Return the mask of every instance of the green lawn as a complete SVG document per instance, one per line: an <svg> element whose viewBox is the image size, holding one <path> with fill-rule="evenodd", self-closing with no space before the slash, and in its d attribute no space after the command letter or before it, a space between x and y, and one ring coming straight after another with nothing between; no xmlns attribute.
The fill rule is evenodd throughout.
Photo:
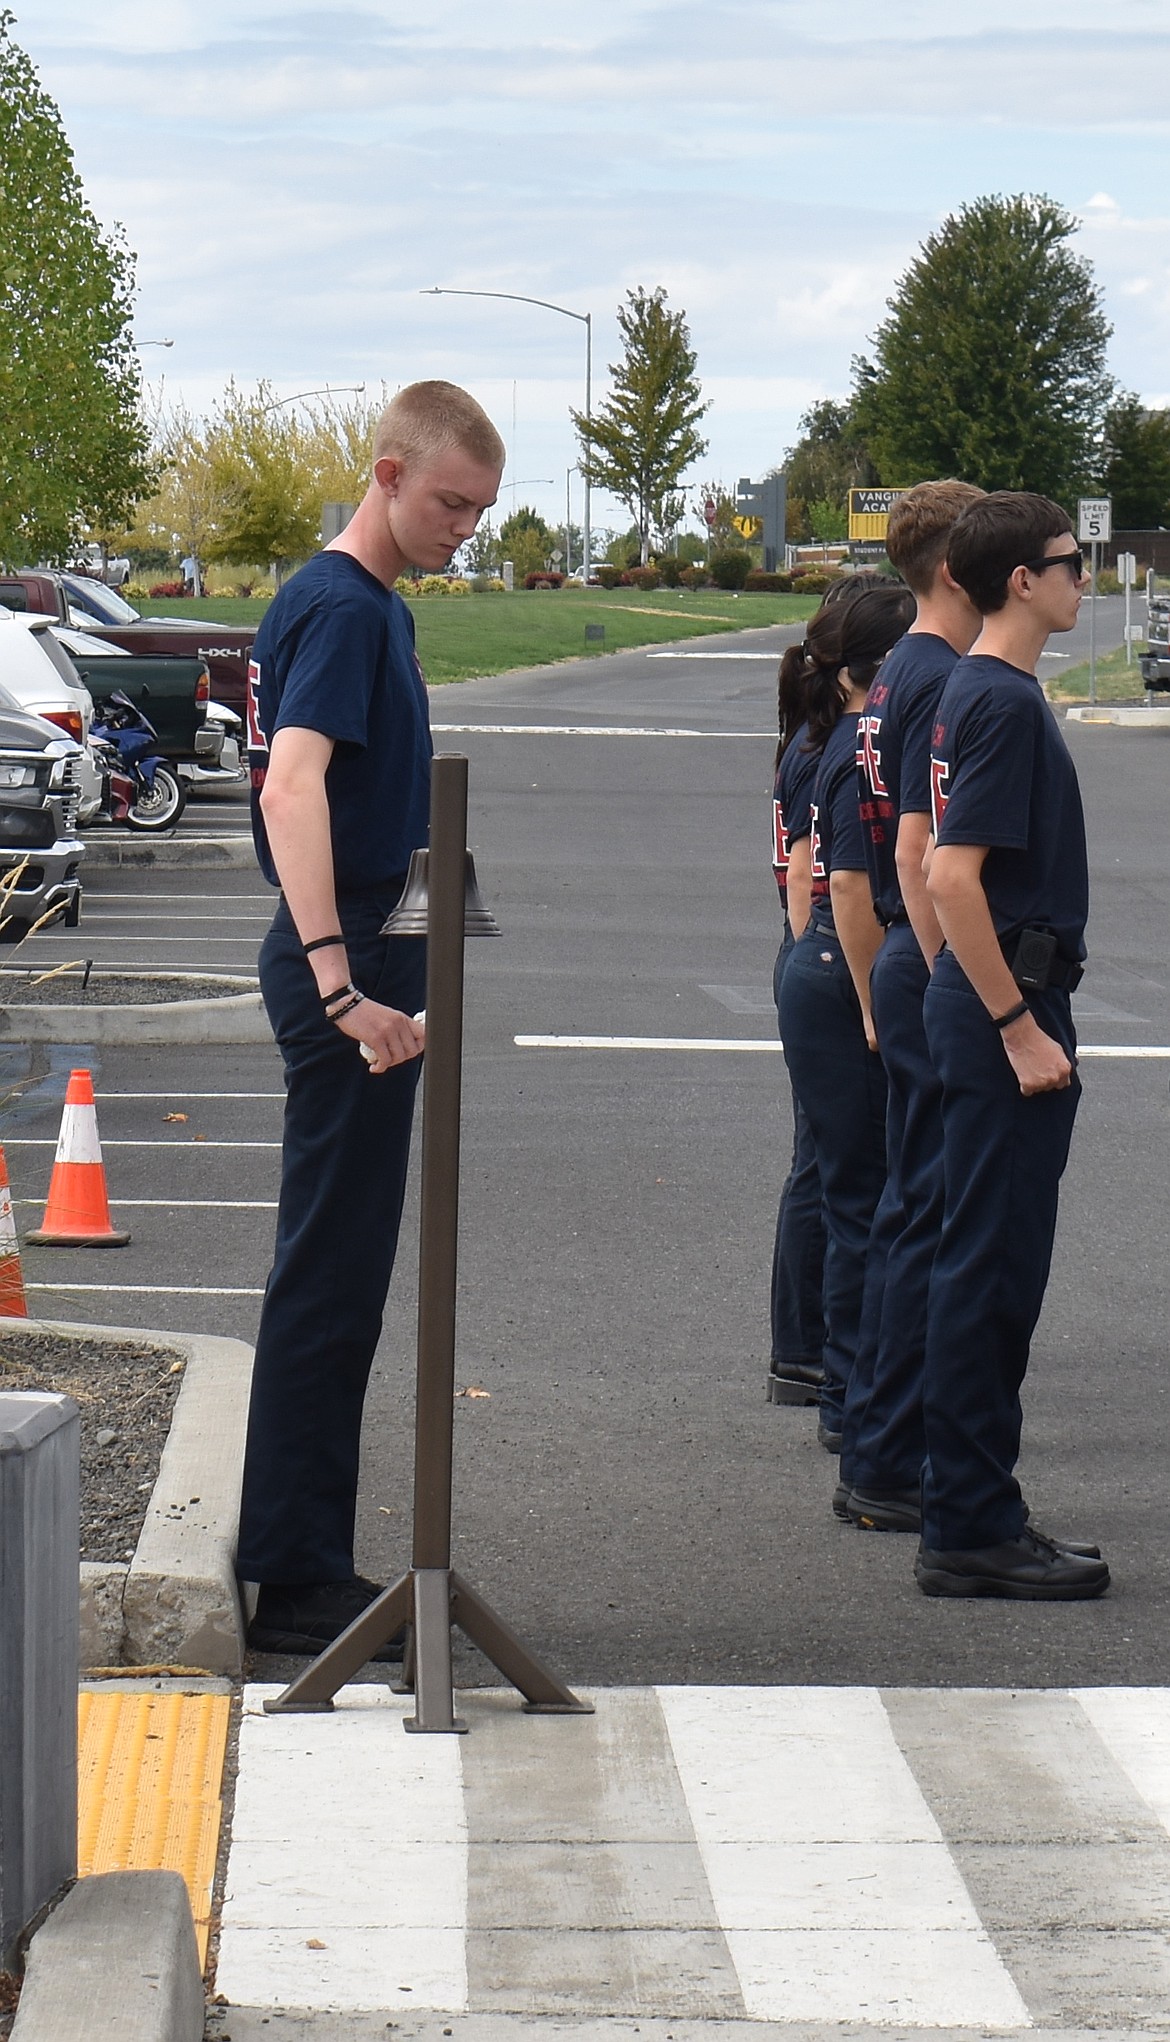
<svg viewBox="0 0 1170 2042"><path fill-rule="evenodd" d="M1140 702L1145 700L1145 690L1139 667L1139 649L1134 646L1132 666L1126 667L1125 651L1123 647L1098 657L1096 664L1096 698L1103 702ZM1053 702L1080 702L1089 700L1089 666L1087 662L1044 675L1046 693Z"/></svg>
<svg viewBox="0 0 1170 2042"><path fill-rule="evenodd" d="M429 682L454 681L585 656L585 624L603 624L605 652L804 619L818 607L817 596L731 595L720 591L620 590L526 591L459 598L431 597L412 601L420 658ZM258 623L267 605L258 599L210 598L197 601L157 601L147 606L152 614L202 616L224 623Z"/></svg>

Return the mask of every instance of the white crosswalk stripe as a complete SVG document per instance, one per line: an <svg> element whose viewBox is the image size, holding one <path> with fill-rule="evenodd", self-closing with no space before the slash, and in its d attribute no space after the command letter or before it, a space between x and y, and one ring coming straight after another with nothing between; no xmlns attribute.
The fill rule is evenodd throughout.
<svg viewBox="0 0 1170 2042"><path fill-rule="evenodd" d="M511 1692L475 1690L459 1697L469 1737L410 1738L401 1729L414 1704L380 1685L343 1689L333 1715L265 1717L260 1686L246 1689L217 1981L228 2005L242 2009L492 2015L778 2025L804 2037L850 2023L887 2032L1170 2031L1170 1693L1160 1690L993 1691L698 1687L597 1691L593 1718L525 1717Z"/></svg>

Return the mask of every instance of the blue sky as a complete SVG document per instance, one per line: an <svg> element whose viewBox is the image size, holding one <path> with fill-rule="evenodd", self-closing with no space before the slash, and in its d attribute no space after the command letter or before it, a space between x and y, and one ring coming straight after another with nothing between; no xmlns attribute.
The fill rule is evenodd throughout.
<svg viewBox="0 0 1170 2042"><path fill-rule="evenodd" d="M451 376L476 391L510 443L509 482L551 517L561 514L574 445L566 407L583 399L583 328L534 308L420 296L431 283L530 294L594 314L596 394L617 351L616 307L631 285L662 286L688 317L707 397L710 449L694 480L761 473L779 459L809 401L848 392L849 369L921 239L961 202L992 191L1045 190L1082 220L1078 241L1105 291L1114 375L1151 402L1170 402L1170 7L1165 0L1115 0L1106 19L1048 0L834 0L593 0L572 10L524 0L435 10L433 27L397 0L334 8L207 0L13 0L21 41L62 111L89 199L102 221L121 220L138 258L141 336L174 336L172 351L144 350L146 372L200 411L232 376L245 385L267 376L281 394L320 384ZM625 516L603 498L594 517L625 525Z"/></svg>

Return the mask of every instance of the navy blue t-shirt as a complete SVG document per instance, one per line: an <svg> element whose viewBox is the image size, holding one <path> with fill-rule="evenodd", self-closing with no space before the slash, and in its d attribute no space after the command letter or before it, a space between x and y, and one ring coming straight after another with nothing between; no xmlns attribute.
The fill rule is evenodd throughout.
<svg viewBox="0 0 1170 2042"><path fill-rule="evenodd" d="M249 678L249 739L253 835L260 866L271 883L279 884L260 807L270 740L280 728L295 727L316 731L336 741L324 778L330 813L335 885L339 894L377 887L405 872L413 850L427 843L431 745L427 694L414 646L414 621L405 603L346 552L319 553L286 584L267 610L254 643Z"/></svg>
<svg viewBox="0 0 1170 2042"><path fill-rule="evenodd" d="M1075 767L1036 677L991 656L968 656L957 663L940 701L932 741L932 815L938 844L990 846L981 877L998 935L1010 939L1026 926L1055 934L1060 958L1073 963L1085 958L1084 930L1088 911L1088 868L1083 813Z"/></svg>
<svg viewBox="0 0 1170 2042"><path fill-rule="evenodd" d="M783 752L775 777L773 801L773 867L782 903L787 909L787 872L791 845L810 834L812 789L820 759L820 750L808 746L807 725L803 725L793 736Z"/></svg>
<svg viewBox="0 0 1170 2042"><path fill-rule="evenodd" d="M945 640L932 633L906 633L887 655L871 686L858 724L856 761L863 840L875 910L886 927L904 909L895 861L898 822L902 813L930 813L930 765L932 732L939 699L959 656Z"/></svg>
<svg viewBox="0 0 1170 2042"><path fill-rule="evenodd" d="M857 795L856 756L858 714L843 714L825 744L813 788L811 842L812 910L821 924L833 924L829 881L834 870L865 871L866 859Z"/></svg>

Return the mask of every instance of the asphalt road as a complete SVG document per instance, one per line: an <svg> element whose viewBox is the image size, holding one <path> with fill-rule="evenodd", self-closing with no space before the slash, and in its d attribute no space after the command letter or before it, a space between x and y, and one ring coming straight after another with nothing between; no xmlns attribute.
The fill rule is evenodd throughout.
<svg viewBox="0 0 1170 2042"><path fill-rule="evenodd" d="M1159 1684L1170 1678L1165 1260L1169 1060L1089 1057L1048 1303L1027 1380L1023 1482L1041 1523L1101 1540L1116 1580L1102 1604L1053 1606L928 1603L911 1582L912 1540L855 1533L831 1519L834 1464L815 1443L815 1414L766 1405L768 1264L791 1127L779 1054L702 1045L775 1040L769 978L779 929L767 840L776 648L793 634L774 631L443 688L432 700L438 745L471 757L471 842L503 939L469 945L458 1382L490 1393L456 1401L455 1563L565 1676L583 1682L674 1680L990 1685ZM278 1169L279 1072L274 1050L92 1051L111 1191L136 1238L118 1252L26 1251L37 1307L71 1317L252 1335L267 1263ZM1090 974L1078 1002L1083 1045L1170 1049L1170 889L1165 848L1166 735L1068 726L1087 804L1094 887ZM266 920L264 889L251 873L105 874L88 891L83 929L49 939L42 953L245 969ZM408 1556L415 1256L412 1213L372 1384L359 1524L359 1566L386 1576ZM18 1198L44 1195L66 1072L78 1049L3 1052L4 1136ZM672 1038L695 1046L668 1050L517 1047L518 1034ZM469 1653L459 1677L491 1677Z"/></svg>

